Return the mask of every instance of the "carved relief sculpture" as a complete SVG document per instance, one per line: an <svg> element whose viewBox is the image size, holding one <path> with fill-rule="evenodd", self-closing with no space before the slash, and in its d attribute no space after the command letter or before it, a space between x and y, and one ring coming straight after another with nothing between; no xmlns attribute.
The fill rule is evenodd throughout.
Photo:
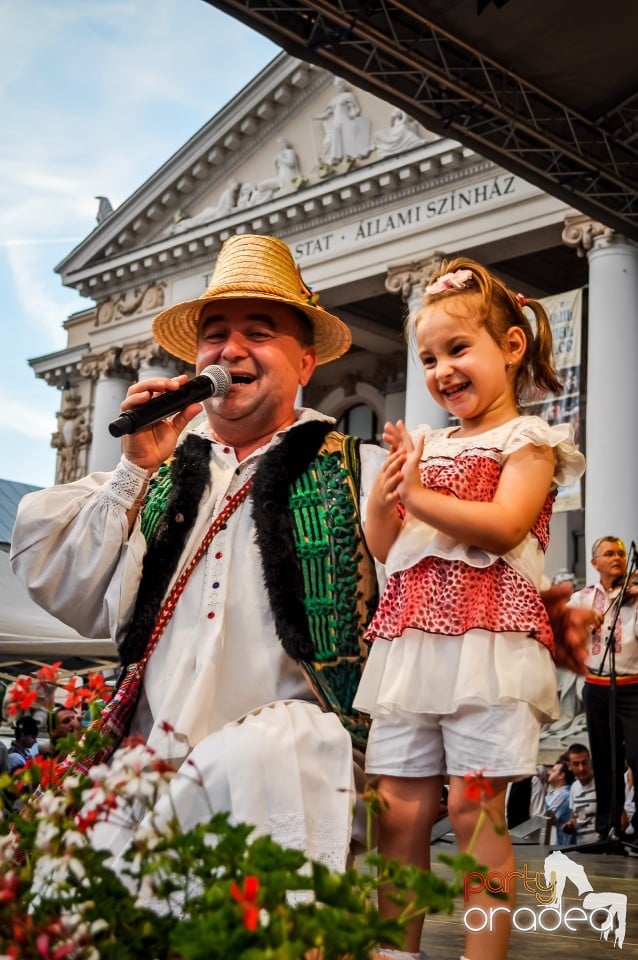
<svg viewBox="0 0 638 960"><path fill-rule="evenodd" d="M395 107L391 114L391 127L378 131L375 135L375 142L379 155L383 157L395 155L426 143L426 139L419 134L419 128L417 122L406 114L404 110Z"/></svg>
<svg viewBox="0 0 638 960"><path fill-rule="evenodd" d="M302 173L299 158L295 150L287 139L280 137L277 142L279 148L274 160L274 164L276 172L276 177L263 180L257 186L251 197L251 205L269 200L275 197L281 196L297 189L305 183Z"/></svg>
<svg viewBox="0 0 638 960"><path fill-rule="evenodd" d="M373 147L371 139L371 121L361 115L361 107L354 92L348 88L342 78L336 77L334 83L336 93L327 108L312 119L323 121L324 134L319 157L320 162L332 166L345 158L357 159L366 157L371 151Z"/></svg>
<svg viewBox="0 0 638 960"><path fill-rule="evenodd" d="M226 187L222 192L216 205L211 207L207 207L192 219L194 223L206 222L215 219L228 215L235 207L241 184L236 178L231 177L228 182Z"/></svg>
<svg viewBox="0 0 638 960"><path fill-rule="evenodd" d="M241 185L237 178L231 177L221 194L217 203L206 207L193 217L184 217L164 231L164 235L169 236L181 233L201 223L206 223L230 214L236 207Z"/></svg>
<svg viewBox="0 0 638 960"><path fill-rule="evenodd" d="M91 441L91 431L86 418L87 408L80 405L81 399L79 392L72 390L66 390L63 395L63 409L58 412L58 431L52 435L51 446L58 451L55 483L60 484L70 482L80 478L87 468L81 453L87 449Z"/></svg>
<svg viewBox="0 0 638 960"><path fill-rule="evenodd" d="M116 311L123 316L130 317L140 309L144 295L144 290L139 288L126 290L115 302Z"/></svg>
<svg viewBox="0 0 638 960"><path fill-rule="evenodd" d="M113 300L109 299L100 304L97 309L96 318L96 322L97 326L105 326L112 322L115 315L115 306Z"/></svg>
<svg viewBox="0 0 638 960"><path fill-rule="evenodd" d="M147 287L142 297L141 308L142 312L151 311L156 311L164 305L164 284L154 284Z"/></svg>
<svg viewBox="0 0 638 960"><path fill-rule="evenodd" d="M103 302L97 307L96 320L96 326L105 326L121 317L130 317L137 312L156 311L164 305L164 284L159 283L150 285L141 289L128 290L117 299L110 299Z"/></svg>
<svg viewBox="0 0 638 960"><path fill-rule="evenodd" d="M252 197L255 190L254 184L247 182L242 184L238 197L236 207L239 210L246 209L253 205Z"/></svg>

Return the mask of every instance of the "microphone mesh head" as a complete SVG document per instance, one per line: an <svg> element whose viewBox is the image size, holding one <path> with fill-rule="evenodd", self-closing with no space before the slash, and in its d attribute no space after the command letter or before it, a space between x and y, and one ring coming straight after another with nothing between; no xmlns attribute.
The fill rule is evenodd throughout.
<svg viewBox="0 0 638 960"><path fill-rule="evenodd" d="M231 375L226 368L218 365L209 365L201 371L201 376L206 376L211 380L213 387L212 396L222 396L226 394L230 388L232 383Z"/></svg>

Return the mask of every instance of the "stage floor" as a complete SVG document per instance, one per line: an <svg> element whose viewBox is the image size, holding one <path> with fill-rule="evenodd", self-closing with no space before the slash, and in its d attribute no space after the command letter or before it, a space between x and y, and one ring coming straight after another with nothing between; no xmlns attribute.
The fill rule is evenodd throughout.
<svg viewBox="0 0 638 960"><path fill-rule="evenodd" d="M560 917L556 911L542 915L543 904L539 904L534 894L523 889L522 882L518 881L515 920L509 954L512 960L573 960L577 954L585 960L638 957L638 858L625 856L618 853L579 853L576 847L563 850L570 863L558 861L559 870L567 869L582 886L588 882L593 891L587 904L587 890L581 895L572 879L566 880L562 897ZM481 915L466 916L466 907L461 901L452 915L437 915L426 918L422 946L430 960L458 960L462 953L466 921L475 925L486 921ZM545 860L556 848L525 843L515 843L517 870L522 871L527 867L527 875L534 877L538 871L543 885ZM614 946L615 932L611 930L606 941L598 930L609 916L607 912L592 913L591 900L619 904L622 914L623 893L626 897L626 917L616 932L618 943ZM440 852L450 853L456 851L449 834L432 845L432 870L445 877L447 868L436 861ZM617 953L620 943L623 924L624 936L621 953ZM494 900L495 907L501 905L498 900Z"/></svg>

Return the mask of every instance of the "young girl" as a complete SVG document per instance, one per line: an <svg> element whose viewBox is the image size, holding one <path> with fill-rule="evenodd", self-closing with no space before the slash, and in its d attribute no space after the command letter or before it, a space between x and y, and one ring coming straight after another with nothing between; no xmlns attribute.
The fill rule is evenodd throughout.
<svg viewBox="0 0 638 960"><path fill-rule="evenodd" d="M385 856L428 868L430 831L437 816L444 774L449 776L448 813L461 851L469 848L481 807L467 792L466 774L481 772L489 778L481 802L489 816L471 843L476 860L507 879L516 869L508 831L493 828L504 823L506 783L535 773L540 723L556 715L557 700L551 628L539 592L553 500L558 484L570 484L585 471L568 425L549 426L537 416L521 416L518 405L533 388L539 393L561 389L551 358L551 329L543 306L514 293L477 263L459 258L435 273L412 323L428 389L436 401L459 423L443 429L420 428L412 437L401 422L386 425L384 436L391 450L370 494L365 534L375 557L386 564L388 583L366 637L373 644L354 705L373 716L366 762L367 773L380 776L379 789L388 806L380 818L379 849ZM506 956L514 904L481 893L462 906L484 908L491 923L476 922L481 913L468 914L464 954L467 960L497 960ZM378 957L418 957L422 922L414 922L408 932L405 953L381 948ZM381 897L380 908L386 917L397 911L389 896ZM536 317L536 336L524 311L527 307Z"/></svg>

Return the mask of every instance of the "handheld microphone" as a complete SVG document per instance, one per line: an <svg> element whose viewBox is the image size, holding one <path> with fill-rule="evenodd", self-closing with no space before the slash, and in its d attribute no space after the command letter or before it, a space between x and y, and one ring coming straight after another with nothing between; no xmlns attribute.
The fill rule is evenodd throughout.
<svg viewBox="0 0 638 960"><path fill-rule="evenodd" d="M232 382L230 374L226 368L216 365L209 365L200 374L177 389L153 398L143 405L124 412L109 424L109 433L114 437L119 437L136 432L140 428L154 423L182 410L190 404L201 401L212 396L223 396L229 391Z"/></svg>

